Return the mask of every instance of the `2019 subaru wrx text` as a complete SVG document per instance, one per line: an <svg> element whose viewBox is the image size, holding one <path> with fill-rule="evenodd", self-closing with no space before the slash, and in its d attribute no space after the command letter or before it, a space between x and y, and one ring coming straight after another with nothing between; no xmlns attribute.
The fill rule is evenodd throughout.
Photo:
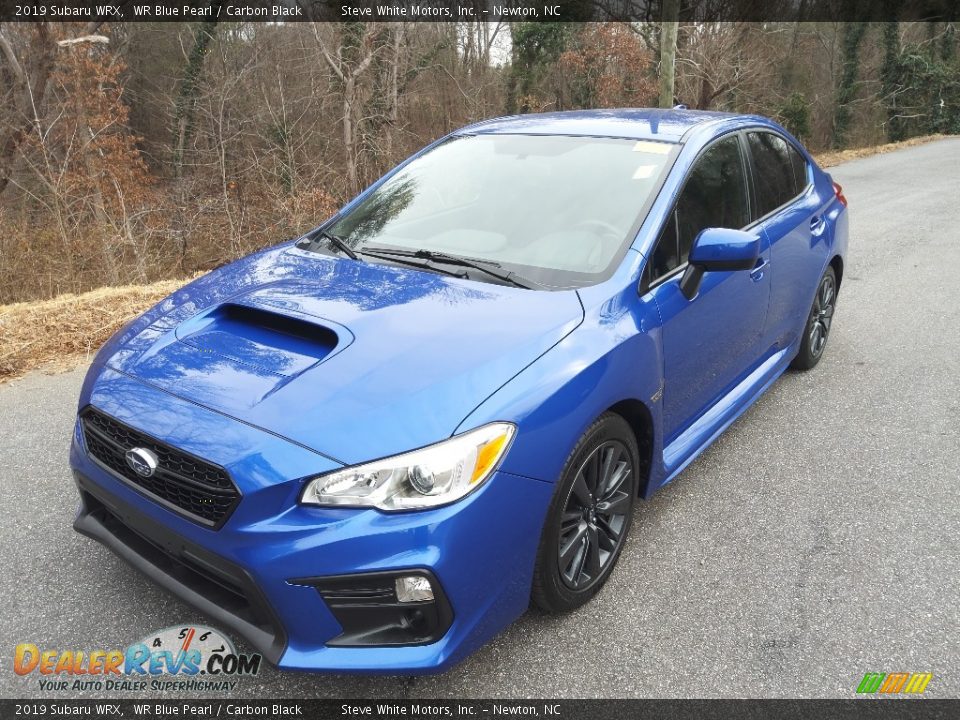
<svg viewBox="0 0 960 720"><path fill-rule="evenodd" d="M112 549L155 581L241 635L283 669L408 673L442 670L466 656L534 604L547 611L565 611L588 601L608 579L628 534L637 502L674 478L789 366L812 368L824 354L843 274L848 219L842 191L791 135L765 118L678 110L611 110L509 117L472 125L441 139L396 168L315 231L230 264L192 282L123 328L98 354L83 385L70 459L83 502L74 527Z"/></svg>

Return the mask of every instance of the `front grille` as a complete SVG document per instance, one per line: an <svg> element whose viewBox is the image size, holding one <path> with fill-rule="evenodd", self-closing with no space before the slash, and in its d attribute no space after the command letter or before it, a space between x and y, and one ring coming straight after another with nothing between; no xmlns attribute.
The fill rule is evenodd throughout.
<svg viewBox="0 0 960 720"><path fill-rule="evenodd" d="M239 492L224 469L161 442L120 422L96 409L88 408L81 415L81 422L88 453L108 470L165 505L195 521L208 526L220 526L234 509L240 498ZM149 449L158 457L158 467L152 476L144 477L134 472L126 461L126 452L137 447Z"/></svg>
<svg viewBox="0 0 960 720"><path fill-rule="evenodd" d="M77 530L101 542L150 578L215 619L219 625L229 628L240 634L272 662L277 663L286 646L286 633L265 596L249 573L242 568L172 532L167 528L103 491L82 474L74 472L80 490L82 505L74 525Z"/></svg>

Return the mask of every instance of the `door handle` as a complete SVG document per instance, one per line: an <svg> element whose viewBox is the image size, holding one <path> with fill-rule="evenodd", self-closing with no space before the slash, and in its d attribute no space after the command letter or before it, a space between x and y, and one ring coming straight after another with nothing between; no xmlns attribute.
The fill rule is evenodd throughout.
<svg viewBox="0 0 960 720"><path fill-rule="evenodd" d="M755 266L750 272L751 279L758 282L763 277L765 269L769 266L769 262L766 258L760 257L757 261Z"/></svg>
<svg viewBox="0 0 960 720"><path fill-rule="evenodd" d="M822 233L826 226L826 220L821 216L814 216L810 222L810 228L811 232L814 236L818 236Z"/></svg>

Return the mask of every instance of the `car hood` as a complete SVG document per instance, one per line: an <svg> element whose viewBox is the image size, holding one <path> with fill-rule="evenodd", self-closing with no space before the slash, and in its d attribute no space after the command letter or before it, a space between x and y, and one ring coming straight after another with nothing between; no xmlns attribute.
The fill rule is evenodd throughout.
<svg viewBox="0 0 960 720"><path fill-rule="evenodd" d="M424 446L449 436L476 406L573 330L583 319L583 308L575 291L535 291L465 280L412 269L369 264L315 254L290 247L263 252L220 269L185 287L155 307L105 349L107 366L180 397L284 437L345 464L353 464Z"/></svg>

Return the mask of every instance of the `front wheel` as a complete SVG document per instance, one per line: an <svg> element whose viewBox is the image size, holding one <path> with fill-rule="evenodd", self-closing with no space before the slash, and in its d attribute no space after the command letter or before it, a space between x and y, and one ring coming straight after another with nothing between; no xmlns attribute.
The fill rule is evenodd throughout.
<svg viewBox="0 0 960 720"><path fill-rule="evenodd" d="M635 436L626 421L618 415L607 412L594 422L579 441L566 463L549 509L541 539L534 574L532 601L545 612L563 612L581 606L597 593L609 576L620 554L631 524L639 470L639 454Z"/></svg>
<svg viewBox="0 0 960 720"><path fill-rule="evenodd" d="M792 363L791 367L801 370L808 370L814 367L820 360L826 346L836 306L837 292L836 274L832 266L828 266L818 286L817 292L806 323L799 353Z"/></svg>

